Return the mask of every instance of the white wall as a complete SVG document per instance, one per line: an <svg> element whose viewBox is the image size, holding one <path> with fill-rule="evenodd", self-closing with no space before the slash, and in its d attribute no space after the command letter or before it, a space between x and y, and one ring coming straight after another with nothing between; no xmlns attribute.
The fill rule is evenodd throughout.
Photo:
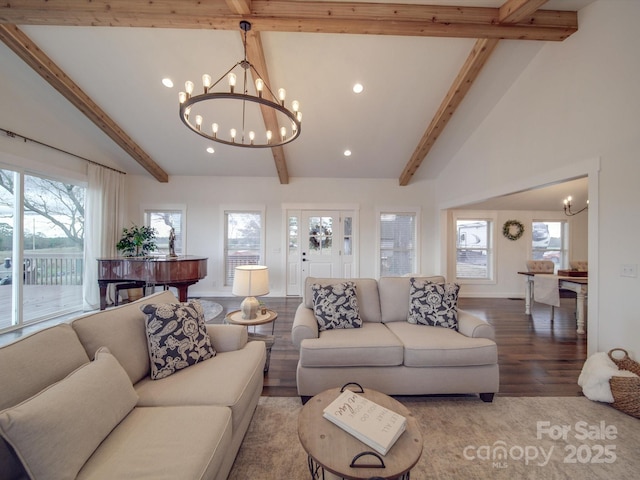
<svg viewBox="0 0 640 480"><path fill-rule="evenodd" d="M470 200L468 191L477 192L478 199L484 199L487 191L515 191L528 179L542 178L555 172L558 180L570 178L561 176L589 172L589 260L590 264L589 331L589 352L607 350L618 345L627 348L636 358L640 358L640 316L635 300L640 290L640 279L620 277L621 264L640 264L640 223L635 220L640 202L640 160L640 133L638 118L640 95L637 88L640 75L640 30L636 27L640 12L640 2L633 0L600 0L580 11L578 32L564 42L546 44L511 88L447 165L436 185L441 206L449 208Z"/></svg>
<svg viewBox="0 0 640 480"><path fill-rule="evenodd" d="M168 183L162 184L146 176L127 175L129 220L142 224L141 205L166 204L185 204L187 208L187 254L208 256L208 276L189 289L190 295L230 295L230 288L223 288L223 206L236 208L264 206L266 210L266 263L270 271L271 296L283 296L285 292L285 277L286 229L283 223L283 204L305 204L323 206L355 205L359 206L359 275L363 277L375 277L376 265L376 209L399 207L419 207L422 215L421 222L423 233L421 271L435 273L436 260L432 254L436 249L434 241L438 221L434 216L433 186L423 181L407 187L400 187L397 180L292 178L289 185L279 185L277 178L197 177L171 177Z"/></svg>

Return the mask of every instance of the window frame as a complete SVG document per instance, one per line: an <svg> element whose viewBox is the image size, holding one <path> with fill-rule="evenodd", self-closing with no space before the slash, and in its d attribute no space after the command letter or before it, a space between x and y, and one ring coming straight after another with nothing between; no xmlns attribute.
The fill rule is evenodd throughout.
<svg viewBox="0 0 640 480"><path fill-rule="evenodd" d="M376 262L375 271L378 278L382 276L381 266L382 258L382 241L381 237L382 233L382 215L402 215L413 216L414 220L414 237L413 260L411 271L396 275L401 276L409 274L420 273L421 259L421 246L422 242L421 231L421 209L417 207L404 208L400 207L389 207L387 208L380 208L376 209Z"/></svg>
<svg viewBox="0 0 640 480"><path fill-rule="evenodd" d="M224 288L231 289L233 284L234 272L228 272L229 263L228 260L229 246L228 242L229 238L228 233L228 214L258 214L260 217L260 245L258 249L259 253L258 265L266 265L265 248L266 226L266 209L262 204L260 206L224 206L221 208L222 228L223 235L222 242L222 284Z"/></svg>
<svg viewBox="0 0 640 480"><path fill-rule="evenodd" d="M564 269L568 268L569 262L569 222L564 219L545 219L535 218L530 221L530 226L532 234L530 246L531 250L530 258L536 259L536 252L542 252L540 259L544 260L543 256L545 251L559 251L560 261L557 265L554 261L554 271L556 274L559 269ZM561 248L550 248L549 245L543 248L533 246L533 239L534 223L560 223L560 240Z"/></svg>
<svg viewBox="0 0 640 480"><path fill-rule="evenodd" d="M145 226L150 226L150 218L152 213L180 213L180 230L181 242L175 242L180 244L182 248L176 250L176 255L186 255L188 251L187 248L187 207L183 204L149 204L142 206L142 216ZM160 250L151 253L153 254L164 255L169 253L168 245L166 251L166 252Z"/></svg>
<svg viewBox="0 0 640 480"><path fill-rule="evenodd" d="M451 230L452 254L452 276L457 284L474 284L478 285L487 284L496 284L496 260L497 238L496 234L497 226L497 218L495 214L477 211L479 212L455 212L452 216ZM486 278L478 277L458 277L458 242L457 231L458 221L481 222L487 222L487 247L483 248L487 253L487 274Z"/></svg>

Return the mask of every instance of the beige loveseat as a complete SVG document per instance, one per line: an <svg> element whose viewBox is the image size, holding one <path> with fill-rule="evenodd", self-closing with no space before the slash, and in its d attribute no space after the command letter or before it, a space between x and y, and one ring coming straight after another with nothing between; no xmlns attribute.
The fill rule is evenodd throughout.
<svg viewBox="0 0 640 480"><path fill-rule="evenodd" d="M0 438L0 477L4 480L29 478L20 460L28 457L32 478L74 478L86 479L186 479L226 479L252 417L263 387L263 372L266 356L264 342L247 342L246 328L232 325L205 325L216 355L158 380L150 379L150 363L142 304L178 303L176 297L168 290L126 305L83 316L70 323L45 329L0 348L0 405L3 436L12 441L11 446Z"/></svg>
<svg viewBox="0 0 640 480"><path fill-rule="evenodd" d="M303 301L296 311L292 329L292 340L300 353L297 369L297 390L304 401L328 388L338 387L350 382L356 382L364 388L370 388L392 395L459 394L478 393L484 401L492 401L494 395L499 389L499 373L497 349L493 327L485 321L465 311L458 310L459 331L442 327L411 324L407 320L410 301L410 277L384 277L379 280L362 278L354 279L310 278L306 279ZM331 285L346 281L354 281L362 328L320 330L313 311L312 284ZM444 277L423 277L435 283L444 283Z"/></svg>

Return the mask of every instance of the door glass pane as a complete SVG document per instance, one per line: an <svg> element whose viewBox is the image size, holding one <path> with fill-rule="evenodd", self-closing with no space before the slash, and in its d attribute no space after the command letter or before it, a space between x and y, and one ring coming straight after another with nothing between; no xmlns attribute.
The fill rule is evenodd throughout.
<svg viewBox="0 0 640 480"><path fill-rule="evenodd" d="M49 317L59 313L76 311L82 308L83 253L84 233L84 208L85 188L80 186L33 176L25 175L24 186L24 245L22 275L24 284L23 299L23 322L27 323Z"/></svg>
<svg viewBox="0 0 640 480"><path fill-rule="evenodd" d="M10 327L18 322L13 317L13 295L12 288L13 262L14 215L15 199L14 201L13 186L14 182L18 180L16 175L12 172L7 170L0 170L0 178L3 188L0 188L0 256L1 265L0 263L0 330Z"/></svg>
<svg viewBox="0 0 640 480"><path fill-rule="evenodd" d="M309 228L308 232L309 246L310 253L325 255L331 255L333 241L332 236L333 236L332 217L309 217Z"/></svg>
<svg viewBox="0 0 640 480"><path fill-rule="evenodd" d="M343 248L344 252L344 255L352 255L352 217L345 217L343 222L344 228L344 244Z"/></svg>
<svg viewBox="0 0 640 480"><path fill-rule="evenodd" d="M289 219L288 237L289 253L291 255L297 255L299 251L299 245L298 222L298 216L290 216Z"/></svg>

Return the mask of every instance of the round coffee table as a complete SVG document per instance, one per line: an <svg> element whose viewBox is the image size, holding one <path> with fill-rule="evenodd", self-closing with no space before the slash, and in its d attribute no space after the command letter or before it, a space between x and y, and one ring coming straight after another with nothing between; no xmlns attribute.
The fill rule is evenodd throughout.
<svg viewBox="0 0 640 480"><path fill-rule="evenodd" d="M367 455L356 459L355 465L367 464L367 468L355 468L352 463L357 456L363 452L373 452L371 448L323 417L323 409L339 396L341 389L335 388L323 392L310 399L303 407L298 418L298 433L301 444L308 455L310 474L313 479L324 478L325 470L348 480L362 480L378 477L385 479L396 479L409 480L411 468L417 463L422 453L423 441L417 422L409 410L396 400L382 393L368 389L362 393L354 389L359 394L372 401L406 417L408 426L386 455L378 457L384 462L384 468L378 467L380 460L376 457Z"/></svg>

